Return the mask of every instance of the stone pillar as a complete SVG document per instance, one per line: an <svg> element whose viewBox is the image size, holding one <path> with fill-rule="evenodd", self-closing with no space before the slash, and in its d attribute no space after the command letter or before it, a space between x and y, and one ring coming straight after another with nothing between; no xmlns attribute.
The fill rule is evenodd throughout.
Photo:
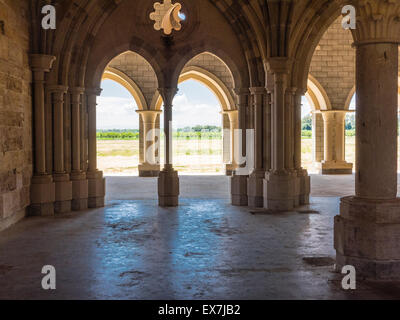
<svg viewBox="0 0 400 320"><path fill-rule="evenodd" d="M231 176L238 167L238 165L235 158L235 130L238 130L239 127L238 122L238 110L233 110L229 111L225 111L224 114L227 114L229 118L230 126L230 163L226 165L226 175Z"/></svg>
<svg viewBox="0 0 400 320"><path fill-rule="evenodd" d="M45 110L45 92L44 88L45 78L45 73L50 71L53 63L56 58L52 56L36 54L30 54L30 64L33 74L33 88L34 102L33 107L34 129L34 175L31 182L31 204L29 210L29 215L37 215L42 216L54 214L55 188L52 175L48 171L46 167L46 145Z"/></svg>
<svg viewBox="0 0 400 320"><path fill-rule="evenodd" d="M164 107L164 123L165 145L165 162L163 170L160 172L158 180L158 186L159 206L164 207L171 207L178 206L179 202L179 181L178 172L173 169L172 160L172 102L178 90L177 88L158 88L159 92L163 99Z"/></svg>
<svg viewBox="0 0 400 320"><path fill-rule="evenodd" d="M291 64L287 58L272 58L269 62L269 67L274 77L274 88L272 110L272 121L271 125L272 131L272 167L270 171L266 173L264 183L264 207L268 209L277 210L292 210L296 204L296 193L297 173L291 168L287 168L291 162L287 159L288 156L287 149L285 153L285 145L291 146L293 137L289 132L287 128L288 115L286 113L290 112L289 107L293 104L287 93L288 87L287 82Z"/></svg>
<svg viewBox="0 0 400 320"><path fill-rule="evenodd" d="M240 131L235 134L233 140L235 145L233 149L236 160L234 160L238 165L238 169L236 169L231 179L231 193L232 205L237 206L248 206L247 184L247 180L249 176L247 165L248 165L248 156L246 148L246 140L247 120L246 122L247 109L249 105L249 96L250 94L249 89L240 89L236 91L238 103L238 126ZM247 159L244 163L239 163L243 158ZM242 142L238 141L240 135L242 140Z"/></svg>
<svg viewBox="0 0 400 320"><path fill-rule="evenodd" d="M93 208L104 207L105 189L105 180L103 176L103 172L97 169L97 151L96 118L97 96L99 96L101 92L101 88L95 88L93 89L86 89L88 112L88 159L89 157L87 177L88 181L88 207Z"/></svg>
<svg viewBox="0 0 400 320"><path fill-rule="evenodd" d="M345 118L347 111L345 110L330 110L321 112L324 120L324 159L321 163L321 174L352 174L353 164L345 162Z"/></svg>
<svg viewBox="0 0 400 320"><path fill-rule="evenodd" d="M68 89L67 87L63 86L54 85L48 87L52 97L53 115L53 157L54 161L53 170L53 179L55 183L55 213L65 213L71 211L72 191L72 183L70 180L70 175L65 171L64 152L64 109L65 95Z"/></svg>
<svg viewBox="0 0 400 320"><path fill-rule="evenodd" d="M301 149L302 145L301 137L302 135L302 124L301 109L302 105L301 102L304 91L299 89L293 89L292 92L294 119L294 168L297 173L298 180L298 186L296 186L296 193L297 199L295 199L295 206L309 204L309 201L311 189L311 184L310 177L306 169L302 168L302 161L301 157L302 153Z"/></svg>
<svg viewBox="0 0 400 320"><path fill-rule="evenodd" d="M143 157L143 162L139 164L139 177L158 177L160 170L160 166L159 162L156 157L156 138L159 140L160 136L156 137L156 120L158 115L162 113L162 111L154 110L141 110L136 112L140 114L143 125L144 150Z"/></svg>
<svg viewBox="0 0 400 320"><path fill-rule="evenodd" d="M82 105L84 88L72 88L70 93L71 95L71 115L72 137L72 170L71 174L72 188L72 210L83 210L88 208L88 181L86 178L86 172L83 171L81 154L82 148L81 144L82 142L81 136L82 132L82 127L84 126L84 122L82 122Z"/></svg>
<svg viewBox="0 0 400 320"><path fill-rule="evenodd" d="M400 280L400 200L397 196L397 141L398 79L398 45L400 41L400 3L396 1L386 1L380 0L379 5L366 7L366 1L357 1L358 20L355 45L356 49L356 79L357 105L356 124L357 128L356 143L356 196L341 198L340 216L335 216L334 239L337 256L336 267L339 272L344 265L351 265L355 267L358 278Z"/></svg>
<svg viewBox="0 0 400 320"><path fill-rule="evenodd" d="M253 99L254 119L255 139L254 162L254 169L248 179L248 205L251 207L257 207L262 208L264 204L263 184L265 175L264 160L264 153L263 140L264 128L263 124L264 120L264 102L266 91L266 87L254 87L250 89Z"/></svg>

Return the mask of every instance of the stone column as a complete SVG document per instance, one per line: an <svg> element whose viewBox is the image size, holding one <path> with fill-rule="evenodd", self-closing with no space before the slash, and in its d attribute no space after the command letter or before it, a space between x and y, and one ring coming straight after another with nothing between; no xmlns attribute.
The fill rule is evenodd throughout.
<svg viewBox="0 0 400 320"><path fill-rule="evenodd" d="M55 183L55 212L60 213L71 212L72 190L72 183L70 180L70 175L65 171L64 152L64 109L65 95L68 89L66 86L53 85L48 87L48 88L52 95L53 117L53 157L54 161L53 170L53 179Z"/></svg>
<svg viewBox="0 0 400 320"><path fill-rule="evenodd" d="M159 92L163 99L164 107L164 123L165 145L165 160L164 169L159 173L158 184L159 206L164 207L171 207L178 206L179 202L179 181L178 172L173 169L172 160L172 102L178 90L177 88L158 88Z"/></svg>
<svg viewBox="0 0 400 320"><path fill-rule="evenodd" d="M34 99L33 103L34 133L34 175L31 182L31 203L29 211L29 215L39 215L41 216L54 214L55 188L52 176L46 167L46 140L45 135L46 131L45 124L45 92L44 88L45 78L45 73L50 71L53 63L56 58L52 56L36 54L30 54L30 64L33 74L33 93Z"/></svg>
<svg viewBox="0 0 400 320"><path fill-rule="evenodd" d="M380 0L378 5L370 6L367 1L357 1L357 28L355 33L357 110L356 119L357 132L356 139L356 196L341 198L340 216L335 216L334 236L337 258L336 265L339 272L344 265L353 265L359 278L400 280L400 200L397 196L397 141L398 79L398 45L400 41L400 3L396 1L386 1Z"/></svg>
<svg viewBox="0 0 400 320"><path fill-rule="evenodd" d="M345 110L330 110L328 111L321 111L324 122L324 159L321 163L321 174L352 174L353 164L345 162L345 118L347 111Z"/></svg>
<svg viewBox="0 0 400 320"><path fill-rule="evenodd" d="M233 140L235 145L233 149L236 158L235 161L238 165L238 169L236 169L231 179L231 193L232 205L237 206L248 206L247 184L247 180L249 176L249 168L247 168L250 155L247 153L246 146L247 146L246 141L247 120L246 122L247 109L249 105L249 96L250 94L249 89L240 89L236 91L238 110L238 123L239 131L234 136ZM239 163L243 158L247 158L243 163ZM241 136L241 143L240 145L239 136Z"/></svg>
<svg viewBox="0 0 400 320"><path fill-rule="evenodd" d="M302 148L302 143L301 139L302 133L302 126L301 109L302 105L301 102L303 94L303 90L293 88L292 92L294 119L294 168L297 173L298 181L298 185L296 188L296 192L297 198L295 202L295 206L309 204L309 200L311 189L311 184L310 177L306 169L302 168L302 161L301 157L302 153L301 146Z"/></svg>
<svg viewBox="0 0 400 320"><path fill-rule="evenodd" d="M160 136L156 137L156 120L158 115L162 113L162 111L154 110L141 110L136 112L141 115L140 116L142 120L143 126L144 150L143 157L143 162L139 164L139 177L158 177L160 170L160 165L156 158L156 138L159 140Z"/></svg>
<svg viewBox="0 0 400 320"><path fill-rule="evenodd" d="M235 130L238 130L239 127L238 122L238 110L231 110L229 111L224 111L223 113L228 115L230 124L230 163L226 165L226 175L231 176L238 167L238 165L235 158Z"/></svg>
<svg viewBox="0 0 400 320"><path fill-rule="evenodd" d="M71 174L72 188L72 210L83 210L88 208L88 181L86 178L86 172L83 171L81 154L82 148L81 144L82 142L81 136L82 132L82 126L84 126L84 122L82 122L82 104L84 88L72 88L70 92L71 98L71 115L72 137L72 170Z"/></svg>
<svg viewBox="0 0 400 320"><path fill-rule="evenodd" d="M291 210L296 204L296 193L297 173L291 168L287 168L290 162L287 158L288 154L285 151L285 145L292 145L291 135L288 135L287 124L288 118L286 114L290 110L287 108L293 104L287 93L288 86L287 84L289 71L291 64L289 60L285 58L272 58L269 62L269 67L274 77L274 88L272 110L272 121L271 125L272 131L272 167L270 171L266 173L264 183L264 207L268 209L277 210Z"/></svg>
<svg viewBox="0 0 400 320"><path fill-rule="evenodd" d="M264 120L264 102L266 91L266 87L254 87L249 89L253 97L254 120L255 138L254 163L254 169L248 179L248 205L251 207L258 207L262 208L264 204L263 184L265 175L264 160L264 153L263 140L264 128L263 124Z"/></svg>
<svg viewBox="0 0 400 320"><path fill-rule="evenodd" d="M97 169L97 140L96 129L97 131L96 116L97 98L101 93L101 88L94 88L92 89L86 89L87 102L88 110L88 159L89 157L88 166L88 171L86 175L88 180L88 207L93 208L104 207L105 189L105 180L103 176L103 172Z"/></svg>

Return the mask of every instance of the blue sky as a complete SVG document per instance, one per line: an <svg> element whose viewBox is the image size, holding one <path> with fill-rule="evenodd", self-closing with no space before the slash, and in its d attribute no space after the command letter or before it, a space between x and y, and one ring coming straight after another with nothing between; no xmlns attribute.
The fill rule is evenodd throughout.
<svg viewBox="0 0 400 320"><path fill-rule="evenodd" d="M180 128L188 126L203 125L212 125L221 126L222 120L220 113L221 109L219 102L213 93L205 86L193 80L189 80L179 85L179 91L174 100L173 116L174 128ZM139 124L136 103L130 94L124 87L113 81L109 80L102 81L102 96L98 99L97 122L98 129L137 129Z"/></svg>
<svg viewBox="0 0 400 320"><path fill-rule="evenodd" d="M188 126L192 127L198 125L210 125L221 126L222 120L220 113L221 109L218 100L212 92L204 85L193 80L188 80L179 85L179 91L174 100L173 117L173 122L174 128L182 128ZM134 100L128 91L122 86L111 80L106 80L102 82L103 91L101 96L98 100L97 119L97 125L98 129L138 129L139 125L139 116L136 112L137 106ZM302 100L303 105L302 112L303 117L312 112L307 100L304 96ZM353 98L352 105L356 102Z"/></svg>

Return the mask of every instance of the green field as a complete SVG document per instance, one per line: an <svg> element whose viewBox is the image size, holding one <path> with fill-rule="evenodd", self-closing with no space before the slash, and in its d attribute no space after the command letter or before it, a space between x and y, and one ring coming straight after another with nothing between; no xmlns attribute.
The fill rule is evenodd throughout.
<svg viewBox="0 0 400 320"><path fill-rule="evenodd" d="M206 139L173 139L173 162L176 169L183 173L206 174L223 174L224 170L222 150L223 150L222 139ZM98 139L98 167L107 175L138 175L139 153L139 139L133 139L111 140L109 139ZM317 172L313 163L312 146L312 139L308 137L302 138L302 166L312 172ZM346 137L346 161L354 163L355 157L355 137ZM160 147L161 153L160 163L163 163L163 150L164 146L162 138Z"/></svg>

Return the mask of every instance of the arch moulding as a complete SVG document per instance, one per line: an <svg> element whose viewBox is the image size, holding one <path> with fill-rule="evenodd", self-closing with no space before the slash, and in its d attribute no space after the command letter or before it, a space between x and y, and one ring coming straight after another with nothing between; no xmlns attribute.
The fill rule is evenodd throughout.
<svg viewBox="0 0 400 320"><path fill-rule="evenodd" d="M139 110L148 110L148 106L145 98L141 90L137 84L127 75L121 71L111 67L107 67L104 72L102 76L102 80L112 80L118 83L127 89L130 93L134 99L137 105Z"/></svg>
<svg viewBox="0 0 400 320"><path fill-rule="evenodd" d="M179 78L178 83L181 83L188 80L194 80L200 82L211 90L220 102L222 111L229 111L236 110L236 105L232 96L229 90L223 82L216 76L210 72L200 67L194 66L190 66L184 68ZM162 105L162 99L159 93L157 91L151 103L151 110L160 110Z"/></svg>

